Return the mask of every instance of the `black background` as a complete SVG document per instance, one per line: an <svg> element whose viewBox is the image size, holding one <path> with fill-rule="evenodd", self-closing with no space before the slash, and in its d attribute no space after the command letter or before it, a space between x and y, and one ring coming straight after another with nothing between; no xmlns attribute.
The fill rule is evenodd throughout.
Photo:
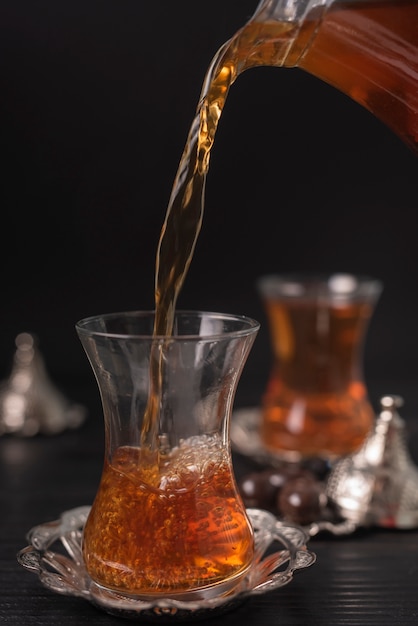
<svg viewBox="0 0 418 626"><path fill-rule="evenodd" d="M51 377L65 389L70 379L94 385L90 368L73 327L84 316L119 310L153 308L153 285L156 247L171 188L209 62L219 46L241 26L256 8L256 1L121 0L0 0L1 274L0 374L7 377L17 332L36 332ZM417 160L410 150L371 114L343 94L298 69L257 68L241 75L231 89L218 131L208 176L204 224L190 272L177 306L248 314L262 321L262 328L242 377L252 380L252 394L261 393L269 367L268 327L254 282L263 273L293 271L350 272L373 275L383 281L384 289L370 326L365 349L365 374L373 393L403 393L408 407L408 386L418 385L418 345Z"/></svg>

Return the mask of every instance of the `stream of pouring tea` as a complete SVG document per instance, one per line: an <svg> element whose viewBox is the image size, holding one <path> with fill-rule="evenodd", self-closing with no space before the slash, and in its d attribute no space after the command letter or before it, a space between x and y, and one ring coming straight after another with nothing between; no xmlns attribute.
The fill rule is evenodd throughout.
<svg viewBox="0 0 418 626"><path fill-rule="evenodd" d="M200 231L203 217L206 176L209 168L210 153L213 145L218 124L230 87L240 73L254 64L255 59L250 59L249 51L253 46L255 32L247 33L248 29L244 28L222 46L213 59L206 74L196 114L191 125L181 160L178 168L161 233L157 251L155 277L155 313L154 336L170 336L172 332L177 299L189 268ZM150 365L150 393L141 434L141 447L144 452L151 453L151 458L158 453L158 435L161 381L164 344L156 344Z"/></svg>
<svg viewBox="0 0 418 626"><path fill-rule="evenodd" d="M172 333L177 299L191 262L202 223L204 207L205 183L209 167L210 155L219 121L223 110L230 86L243 71L256 65L277 64L282 50L286 49L289 39L288 32L292 27L288 25L275 25L273 49L271 36L269 42L255 54L249 54L255 47L254 43L259 36L262 25L248 25L220 48L210 65L205 78L196 114L190 128L185 148L178 168L161 233L156 258L155 289L155 315L154 336L168 336ZM158 435L161 381L164 343L156 344L150 365L151 388L141 434L141 449L147 454L151 453L152 464L158 454Z"/></svg>

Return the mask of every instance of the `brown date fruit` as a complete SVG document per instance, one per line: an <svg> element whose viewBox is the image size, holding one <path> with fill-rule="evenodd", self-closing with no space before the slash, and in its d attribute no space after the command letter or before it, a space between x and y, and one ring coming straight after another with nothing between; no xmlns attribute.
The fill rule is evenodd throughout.
<svg viewBox="0 0 418 626"><path fill-rule="evenodd" d="M321 483L314 477L306 474L289 479L282 488L278 494L277 501L277 508L280 516L287 521L300 525L307 525L320 519L323 507L323 501L325 498Z"/></svg>
<svg viewBox="0 0 418 626"><path fill-rule="evenodd" d="M278 496L284 485L292 478L305 475L312 477L311 473L297 465L293 464L286 464L278 468L271 468L260 471L255 471L244 476L238 483L239 490L245 506L266 509L277 514L277 506Z"/></svg>

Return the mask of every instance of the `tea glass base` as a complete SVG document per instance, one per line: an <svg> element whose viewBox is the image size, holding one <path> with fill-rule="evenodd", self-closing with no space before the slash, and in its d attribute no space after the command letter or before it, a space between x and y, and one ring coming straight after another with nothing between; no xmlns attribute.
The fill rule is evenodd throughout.
<svg viewBox="0 0 418 626"><path fill-rule="evenodd" d="M248 509L247 512L254 529L255 543L254 559L246 575L230 593L218 594L202 599L185 599L185 595L180 599L159 596L147 599L102 588L91 580L85 568L81 548L83 528L90 510L90 506L82 506L63 513L58 520L41 524L31 529L26 536L29 544L18 553L17 561L26 569L36 574L45 587L59 594L84 598L99 608L113 615L130 619L141 618L148 621L170 621L205 618L231 610L250 596L262 594L288 584L296 571L304 569L315 563L316 555L305 547L310 536L299 526L280 522L271 513L258 509Z"/></svg>

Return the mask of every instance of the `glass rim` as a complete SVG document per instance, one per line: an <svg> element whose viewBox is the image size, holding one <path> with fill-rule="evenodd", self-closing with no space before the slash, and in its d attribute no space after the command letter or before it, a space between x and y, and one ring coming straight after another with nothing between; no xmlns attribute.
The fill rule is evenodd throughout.
<svg viewBox="0 0 418 626"><path fill-rule="evenodd" d="M143 310L139 309L100 314L84 317L77 321L75 325L76 330L79 335L120 339L138 339L150 341L166 341L170 340L179 341L212 341L222 338L245 337L257 332L260 327L260 322L246 315L219 312L215 311L181 309L175 311L174 318L187 317L197 319L205 317L222 321L231 321L240 322L245 325L241 328L205 334L192 333L161 335L154 335L152 331L143 333L129 332L116 332L94 328L93 325L100 321L105 322L111 320L134 318L140 319L155 318L155 309Z"/></svg>
<svg viewBox="0 0 418 626"><path fill-rule="evenodd" d="M378 297L383 289L383 282L379 279L367 274L358 274L351 272L289 272L285 273L276 273L261 275L256 282L259 293L268 297L284 299L293 299L308 298L318 295L325 295L337 300L341 300L367 296L372 297Z"/></svg>

